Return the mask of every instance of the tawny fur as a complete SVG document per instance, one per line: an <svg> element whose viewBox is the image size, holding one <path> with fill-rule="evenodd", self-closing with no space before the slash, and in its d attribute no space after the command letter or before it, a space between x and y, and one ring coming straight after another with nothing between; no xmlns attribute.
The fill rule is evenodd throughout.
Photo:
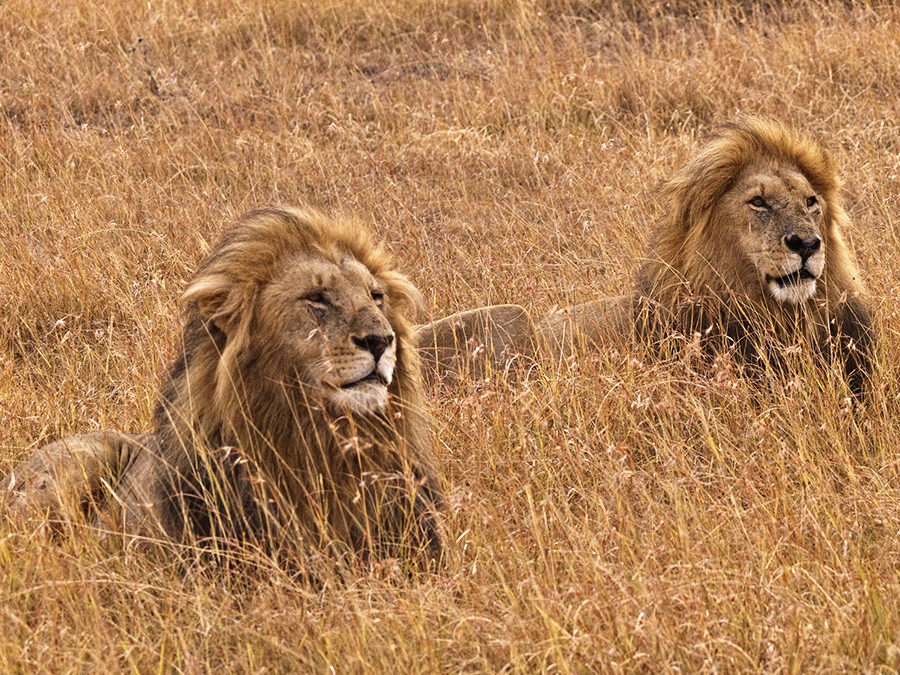
<svg viewBox="0 0 900 675"><path fill-rule="evenodd" d="M167 374L156 414L155 434L136 436L100 432L58 442L65 452L39 450L4 482L19 511L43 504L35 491L42 477L82 473L114 472L115 497L107 503L121 507L121 525L127 533L152 534L160 531L172 541L187 542L210 539L254 541L266 546L334 547L368 553L436 558L442 549L438 523L442 497L409 317L420 296L363 227L309 211L283 208L250 213L233 226L203 262L183 295L187 319L177 359ZM61 484L82 486L85 481L57 480Z"/></svg>
<svg viewBox="0 0 900 675"><path fill-rule="evenodd" d="M416 328L413 334L422 360L423 372L426 381L456 382L462 379L489 377L493 374L504 374L523 365L533 363L535 327L528 312L518 305L497 305L461 312Z"/></svg>

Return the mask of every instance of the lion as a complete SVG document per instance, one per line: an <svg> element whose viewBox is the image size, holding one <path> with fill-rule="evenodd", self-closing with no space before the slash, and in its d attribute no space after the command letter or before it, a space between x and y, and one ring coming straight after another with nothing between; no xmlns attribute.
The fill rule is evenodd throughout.
<svg viewBox="0 0 900 675"><path fill-rule="evenodd" d="M672 350L673 336L700 343L706 355L732 349L750 369L779 374L790 348L806 345L818 356L841 363L851 392L862 397L871 375L876 344L869 303L842 232L850 222L842 203L835 159L820 144L776 121L750 117L720 127L697 155L660 187L663 212L632 291L625 295L597 300L557 311L531 322L524 309L504 336L503 352L490 352L490 342L483 339L489 362L512 352L530 359L541 353L555 358L572 355L581 347L598 349L645 345L655 350ZM452 350L438 348L454 330L452 317L417 330L417 339L426 357L451 367ZM487 326L512 312L508 306L467 311L465 325ZM468 343L457 342L463 355L469 352Z"/></svg>
<svg viewBox="0 0 900 675"><path fill-rule="evenodd" d="M441 550L440 516L443 498L410 318L421 302L420 295L363 227L310 210L270 208L247 214L234 225L207 256L181 296L187 315L177 359L167 372L157 406L153 434L97 432L64 439L38 450L1 483L14 515L53 515L83 504L108 487L99 514L129 535L159 536L176 543L235 541L279 547L286 545L438 560Z"/></svg>
<svg viewBox="0 0 900 675"><path fill-rule="evenodd" d="M674 332L690 339L696 335L708 349L733 348L747 365L779 371L785 347L808 345L815 354L841 362L852 393L862 395L872 372L875 343L871 312L858 272L842 233L850 221L842 205L836 160L820 144L774 120L750 117L720 127L697 155L662 185L660 192L664 209L646 258L638 272L635 290L627 295L581 305L545 318L536 326L542 342L563 350L571 334L598 345L640 341L659 344Z"/></svg>

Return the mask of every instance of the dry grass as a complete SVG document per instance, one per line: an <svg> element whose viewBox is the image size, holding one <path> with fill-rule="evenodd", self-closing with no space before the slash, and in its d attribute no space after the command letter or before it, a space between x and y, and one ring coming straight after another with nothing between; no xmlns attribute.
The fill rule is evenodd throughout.
<svg viewBox="0 0 900 675"><path fill-rule="evenodd" d="M854 229L849 235L878 308L884 359L872 403L863 415L844 409L838 383L811 371L781 392L759 394L723 366L715 377L695 374L688 363L646 364L636 354L607 354L580 364L545 364L521 380L436 392L433 402L441 462L450 493L448 562L441 574L405 579L389 567L360 569L340 582L309 589L281 573L190 572L81 534L52 543L41 533L0 532L0 670L13 673L124 672L892 672L900 663L900 481L897 394L897 206L900 183L900 16L895 8L824 2L673 3L524 0L387 0L136 2L10 0L0 5L0 356L1 470L53 437L103 427L145 430L178 325L177 294L223 222L251 207L272 202L308 203L369 218L425 294L433 316L489 302L521 302L537 312L625 288L644 248L654 215L653 186L692 153L709 127L742 111L774 114L820 137L840 157Z"/></svg>

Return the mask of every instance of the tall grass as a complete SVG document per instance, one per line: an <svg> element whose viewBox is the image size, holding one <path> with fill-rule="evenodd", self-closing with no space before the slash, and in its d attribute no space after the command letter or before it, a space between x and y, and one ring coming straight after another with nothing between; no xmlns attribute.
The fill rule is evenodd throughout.
<svg viewBox="0 0 900 675"><path fill-rule="evenodd" d="M697 372L689 361L647 363L639 353L609 353L572 363L543 364L514 381L465 382L432 392L440 459L448 487L448 561L441 572L408 578L388 564L372 565L314 588L276 570L260 574L182 567L80 532L58 540L37 532L0 529L0 670L7 672L802 672L890 672L900 666L900 436L896 429L898 222L900 179L900 16L894 7L830 2L771 3L413 0L138 2L9 0L0 14L0 471L53 437L104 427L147 429L160 375L172 355L180 319L176 297L223 223L255 205L303 202L369 219L428 299L428 319L480 304L517 301L535 312L620 291L630 283L657 213L653 186L693 153L709 128L742 112L775 115L823 140L839 157L854 228L848 233L877 309L883 358L867 410L855 413L829 373L801 372L780 390L761 392L723 362L715 372Z"/></svg>

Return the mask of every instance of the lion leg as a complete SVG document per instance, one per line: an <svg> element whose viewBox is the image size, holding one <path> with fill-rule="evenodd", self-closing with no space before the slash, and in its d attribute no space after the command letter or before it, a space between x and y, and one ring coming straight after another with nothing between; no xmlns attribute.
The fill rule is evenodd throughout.
<svg viewBox="0 0 900 675"><path fill-rule="evenodd" d="M448 376L465 376L484 377L492 371L505 370L517 359L532 361L536 355L536 332L530 316L524 308L516 305L497 305L461 312L415 329L415 340L421 357L425 379L429 381Z"/></svg>
<svg viewBox="0 0 900 675"><path fill-rule="evenodd" d="M113 486L142 447L142 440L148 435L126 434L109 431L102 431L65 438L39 448L0 482L0 502L4 502L10 518L17 523L35 519L46 521L66 521L79 512L84 514L97 500L105 481Z"/></svg>
<svg viewBox="0 0 900 675"><path fill-rule="evenodd" d="M865 399L870 393L870 380L875 367L876 340L870 312L867 306L860 298L852 296L839 305L834 321L831 327L838 342L839 356L844 365L845 375L851 391L857 399Z"/></svg>
<svg viewBox="0 0 900 675"><path fill-rule="evenodd" d="M588 349L601 349L613 347L623 347L633 343L636 332L636 321L640 318L642 301L634 295L623 295L577 305L553 312L535 323L541 349L547 354L555 358L564 358Z"/></svg>

